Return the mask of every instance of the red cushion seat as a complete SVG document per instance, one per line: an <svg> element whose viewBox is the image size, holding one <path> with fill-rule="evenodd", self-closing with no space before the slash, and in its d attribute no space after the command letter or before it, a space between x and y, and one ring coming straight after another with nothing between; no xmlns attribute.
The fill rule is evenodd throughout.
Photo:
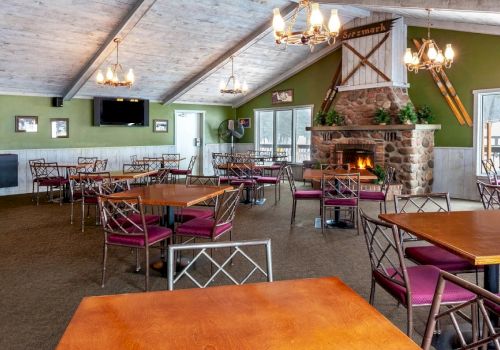
<svg viewBox="0 0 500 350"><path fill-rule="evenodd" d="M451 273L455 273L465 271L474 271L475 267L466 260L440 247L432 245L428 245L426 246L407 247L405 250L405 255L410 259L422 265L432 265Z"/></svg>
<svg viewBox="0 0 500 350"><path fill-rule="evenodd" d="M357 198L336 198L334 199L326 199L324 202L325 205L330 206L357 206Z"/></svg>
<svg viewBox="0 0 500 350"><path fill-rule="evenodd" d="M211 209L199 208L183 208L180 212L176 212L175 215L175 221L180 222L185 222L198 218L209 218L213 217L214 213L215 212Z"/></svg>
<svg viewBox="0 0 500 350"><path fill-rule="evenodd" d="M249 186L253 186L256 182L256 180L252 179L234 179L230 181L231 186L232 185L238 186L241 184L242 184L246 187Z"/></svg>
<svg viewBox="0 0 500 350"><path fill-rule="evenodd" d="M192 171L191 170L183 169L171 169L170 172L171 174L176 175L187 175L191 174Z"/></svg>
<svg viewBox="0 0 500 350"><path fill-rule="evenodd" d="M293 196L297 199L321 199L322 195L322 191L320 190L298 190L293 193Z"/></svg>
<svg viewBox="0 0 500 350"><path fill-rule="evenodd" d="M365 200L385 201L385 196L384 192L378 191L359 191L359 195L360 199Z"/></svg>
<svg viewBox="0 0 500 350"><path fill-rule="evenodd" d="M136 235L130 235L112 234L108 236L108 243L115 244L119 244L142 247L145 246L145 238L143 233L139 233ZM172 230L168 228L159 226L147 226L148 240L148 244L153 244L165 239L172 235Z"/></svg>
<svg viewBox="0 0 500 350"><path fill-rule="evenodd" d="M39 179L38 182L40 186L61 186L66 184L70 181L69 180L63 177L50 177L52 178L47 178Z"/></svg>
<svg viewBox="0 0 500 350"><path fill-rule="evenodd" d="M263 177L258 177L257 180L258 183L271 184L275 184L281 181L281 179L276 177L267 177L261 176Z"/></svg>
<svg viewBox="0 0 500 350"><path fill-rule="evenodd" d="M212 236L213 229L215 220L211 218L198 218L186 222L178 226L176 233L181 235L185 235L194 236L205 238L215 238L224 233L228 231L232 228L232 223L227 223L217 227L213 237Z"/></svg>

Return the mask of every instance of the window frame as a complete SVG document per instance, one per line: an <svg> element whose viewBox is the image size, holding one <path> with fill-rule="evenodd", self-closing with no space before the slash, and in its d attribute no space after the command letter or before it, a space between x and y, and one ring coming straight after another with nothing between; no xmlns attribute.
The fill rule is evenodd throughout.
<svg viewBox="0 0 500 350"><path fill-rule="evenodd" d="M306 105L287 106L266 108L262 108L254 109L254 147L257 149L259 142L260 125L260 121L259 112L273 112L273 152L275 152L277 143L276 126L276 115L278 111L285 111L292 110L292 133L291 156L291 163L296 164L296 155L297 123L296 110L301 109L310 109L311 113L310 120L310 126L314 125L313 124L314 112L314 104ZM311 144L312 146L312 139Z"/></svg>

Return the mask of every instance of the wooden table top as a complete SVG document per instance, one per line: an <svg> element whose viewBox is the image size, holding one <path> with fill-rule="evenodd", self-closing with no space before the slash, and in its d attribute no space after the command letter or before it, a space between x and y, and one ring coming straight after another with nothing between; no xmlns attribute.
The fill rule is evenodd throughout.
<svg viewBox="0 0 500 350"><path fill-rule="evenodd" d="M170 291L87 297L83 299L61 339L57 349L249 349L364 349L420 349L415 343L338 278L307 279L251 284L240 286L228 286Z"/></svg>
<svg viewBox="0 0 500 350"><path fill-rule="evenodd" d="M347 170L343 169L338 169L334 171L337 174L356 173L360 172L360 180L377 180L377 176L368 170L364 169L352 169L348 172ZM303 178L306 180L321 180L324 172L332 173L332 170L328 170L314 169L306 168L303 173Z"/></svg>
<svg viewBox="0 0 500 350"><path fill-rule="evenodd" d="M450 212L426 213L382 214L378 216L383 220L392 223L416 236L443 248L466 259L475 265L496 264L500 264L500 211L494 210L482 211L456 211Z"/></svg>
<svg viewBox="0 0 500 350"><path fill-rule="evenodd" d="M143 203L147 205L176 206L177 207L188 207L217 196L221 194L226 190L232 189L232 186L187 186L184 184L153 184L155 185L136 187L130 190L111 195L117 197L125 195L141 196Z"/></svg>
<svg viewBox="0 0 500 350"><path fill-rule="evenodd" d="M118 179L116 180L127 179L136 179L149 176L155 175L158 171L159 170L153 170L144 172L132 173L128 172L124 173L121 169L116 171L104 171L104 173L109 172L112 179ZM75 180L79 178L79 177L78 173L77 175L72 175L71 174L70 179ZM82 174L85 175L90 176L94 175L91 173L87 173L89 174ZM102 174L97 174L94 176L102 176Z"/></svg>

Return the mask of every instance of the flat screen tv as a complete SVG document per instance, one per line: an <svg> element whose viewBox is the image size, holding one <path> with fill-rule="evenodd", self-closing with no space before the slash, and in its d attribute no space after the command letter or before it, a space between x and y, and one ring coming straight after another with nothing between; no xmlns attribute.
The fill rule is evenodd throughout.
<svg viewBox="0 0 500 350"><path fill-rule="evenodd" d="M94 126L108 125L121 126L149 126L149 100L136 99L132 98L94 98Z"/></svg>

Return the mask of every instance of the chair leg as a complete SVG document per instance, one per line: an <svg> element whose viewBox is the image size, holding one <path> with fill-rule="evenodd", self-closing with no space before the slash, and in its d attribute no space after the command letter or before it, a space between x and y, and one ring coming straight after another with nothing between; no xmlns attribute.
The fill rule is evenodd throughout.
<svg viewBox="0 0 500 350"><path fill-rule="evenodd" d="M74 212L74 203L75 202L71 201L70 208L70 224L73 224Z"/></svg>
<svg viewBox="0 0 500 350"><path fill-rule="evenodd" d="M295 198L293 200L292 212L290 225L292 225L294 223L295 219L295 215L297 202Z"/></svg>
<svg viewBox="0 0 500 350"><path fill-rule="evenodd" d="M149 289L149 248L147 245L145 248L145 265L146 263L145 272L145 291L147 292Z"/></svg>
<svg viewBox="0 0 500 350"><path fill-rule="evenodd" d="M85 205L83 201L83 199L81 205L82 210L81 215L81 231L84 232L85 216Z"/></svg>
<svg viewBox="0 0 500 350"><path fill-rule="evenodd" d="M137 248L135 249L136 261L136 266L135 271L138 272L142 269L141 268L139 258L139 248Z"/></svg>
<svg viewBox="0 0 500 350"><path fill-rule="evenodd" d="M407 308L407 334L409 338L412 338L413 330L413 319L412 314L413 314L411 305L408 305Z"/></svg>
<svg viewBox="0 0 500 350"><path fill-rule="evenodd" d="M105 280L106 267L108 250L107 244L104 244L103 253L103 263L102 274L101 287L104 288Z"/></svg>
<svg viewBox="0 0 500 350"><path fill-rule="evenodd" d="M371 280L370 297L369 302L372 307L374 303L375 291L376 285L375 280L373 277Z"/></svg>
<svg viewBox="0 0 500 350"><path fill-rule="evenodd" d="M325 221L325 209L323 205L321 208L321 223L322 233L324 233L325 223L326 219Z"/></svg>

